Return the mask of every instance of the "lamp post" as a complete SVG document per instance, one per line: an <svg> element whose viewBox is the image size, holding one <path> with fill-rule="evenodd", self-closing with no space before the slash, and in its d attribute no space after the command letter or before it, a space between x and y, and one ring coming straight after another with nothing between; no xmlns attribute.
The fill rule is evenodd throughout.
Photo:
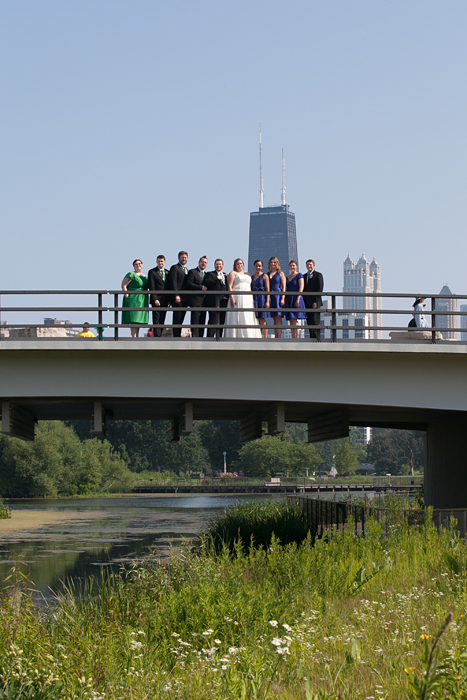
<svg viewBox="0 0 467 700"><path fill-rule="evenodd" d="M223 452L224 462L224 474L228 473L227 472L227 467L226 458L227 452L225 451Z"/></svg>

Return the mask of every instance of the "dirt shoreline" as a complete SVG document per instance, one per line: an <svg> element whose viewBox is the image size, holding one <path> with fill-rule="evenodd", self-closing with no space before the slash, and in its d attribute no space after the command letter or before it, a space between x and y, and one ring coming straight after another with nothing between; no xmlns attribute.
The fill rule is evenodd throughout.
<svg viewBox="0 0 467 700"><path fill-rule="evenodd" d="M0 541L3 535L10 535L20 531L30 531L35 533L38 529L53 525L59 522L86 520L97 518L101 519L107 517L103 511L70 511L64 512L60 511L24 510L13 510L11 518L0 520Z"/></svg>

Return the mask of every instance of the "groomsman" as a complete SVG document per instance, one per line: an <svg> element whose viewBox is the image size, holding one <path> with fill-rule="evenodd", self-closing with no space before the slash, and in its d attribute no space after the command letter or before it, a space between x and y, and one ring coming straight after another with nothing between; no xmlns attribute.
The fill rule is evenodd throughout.
<svg viewBox="0 0 467 700"><path fill-rule="evenodd" d="M186 303L186 297L180 293L186 288L186 278L188 274L188 270L186 266L188 259L188 253L185 251L180 251L178 255L178 263L172 266L169 271L166 278L166 289L176 293L172 296L168 296L167 301L173 306L173 325L182 324L186 314L185 310L178 310L179 307L184 307ZM173 327L173 337L181 337L181 327L177 328Z"/></svg>
<svg viewBox="0 0 467 700"><path fill-rule="evenodd" d="M322 302L321 293L324 288L324 282L323 275L315 270L315 262L310 259L306 261L307 272L304 276L305 279L304 292L315 292L315 295L303 295L305 306L308 309L316 309L322 306ZM319 312L313 311L307 311L307 325L316 326L320 326L320 316ZM320 330L309 329L310 339L316 338L318 342L320 339Z"/></svg>
<svg viewBox="0 0 467 700"><path fill-rule="evenodd" d="M153 337L161 337L167 311L167 295L156 293L165 289L166 280L169 272L164 268L166 260L164 255L158 255L156 259L156 266L148 271L148 287L151 292L157 292L150 294L150 302L153 308L152 315L154 326L162 326L153 328Z"/></svg>
<svg viewBox="0 0 467 700"><path fill-rule="evenodd" d="M206 313L202 307L205 299L205 294L196 294L192 295L188 295L186 300L187 306L192 306L191 315L192 337L204 337L204 328L196 328L192 326L200 325L204 326L206 319ZM204 281L206 274L206 269L208 262L207 256L202 256L199 260L197 267L190 270L186 278L186 289L201 292L206 291L207 288Z"/></svg>
<svg viewBox="0 0 467 700"><path fill-rule="evenodd" d="M212 326L224 325L226 312L225 312L228 302L228 296L226 293L226 276L223 270L224 263L222 259L215 259L215 269L207 273L204 280L205 285L208 290L219 291L220 295L206 295L205 300L205 305L211 307L217 307L217 309L225 309L222 311L218 310L209 312L207 337L222 337L223 332L223 328L213 328Z"/></svg>

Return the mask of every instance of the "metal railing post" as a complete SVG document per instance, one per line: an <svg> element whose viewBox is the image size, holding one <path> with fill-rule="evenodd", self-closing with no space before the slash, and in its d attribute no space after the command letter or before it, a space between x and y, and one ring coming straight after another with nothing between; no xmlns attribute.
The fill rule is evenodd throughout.
<svg viewBox="0 0 467 700"><path fill-rule="evenodd" d="M102 293L98 293L98 308L99 306L98 315L98 339L102 341L103 335L103 327L102 329L103 318L102 305L103 297Z"/></svg>
<svg viewBox="0 0 467 700"><path fill-rule="evenodd" d="M436 315L432 315L431 317L432 333L432 343L436 343ZM431 310L434 311L436 310L436 298L432 296L431 301Z"/></svg>
<svg viewBox="0 0 467 700"><path fill-rule="evenodd" d="M114 325L115 323L114 332L114 340L118 340L118 309L117 311L118 303L118 293L115 293L114 296Z"/></svg>
<svg viewBox="0 0 467 700"><path fill-rule="evenodd" d="M332 313L331 319L332 331L332 342L337 342L337 330L335 327L337 324L336 320L337 316L336 312L333 310ZM336 305L336 298L334 294L331 298L332 309L334 309L335 309Z"/></svg>

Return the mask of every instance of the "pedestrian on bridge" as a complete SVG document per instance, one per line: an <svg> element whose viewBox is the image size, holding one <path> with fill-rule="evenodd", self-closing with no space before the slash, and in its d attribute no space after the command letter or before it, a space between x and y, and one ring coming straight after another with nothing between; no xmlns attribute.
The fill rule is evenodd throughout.
<svg viewBox="0 0 467 700"><path fill-rule="evenodd" d="M425 303L426 299L425 297L420 297L415 300L413 305L414 313L413 317L415 322L416 327L421 328L428 328L429 325L423 313L426 305Z"/></svg>

